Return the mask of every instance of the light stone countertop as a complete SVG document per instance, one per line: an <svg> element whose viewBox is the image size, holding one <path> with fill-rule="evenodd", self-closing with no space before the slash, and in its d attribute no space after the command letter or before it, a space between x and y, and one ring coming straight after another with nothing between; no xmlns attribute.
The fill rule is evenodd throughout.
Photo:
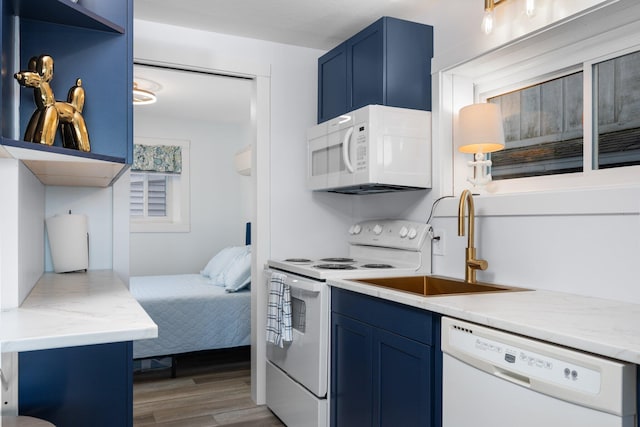
<svg viewBox="0 0 640 427"><path fill-rule="evenodd" d="M63 274L45 273L38 282L20 307L0 312L0 347L3 353L127 341L157 337L157 326L138 303L115 273L110 270L96 270L83 273L69 273Z"/></svg>
<svg viewBox="0 0 640 427"><path fill-rule="evenodd" d="M443 315L460 319L592 353L624 361L640 364L640 305L612 300L542 290L424 297L406 292L344 280L328 280L329 285L439 313Z"/></svg>

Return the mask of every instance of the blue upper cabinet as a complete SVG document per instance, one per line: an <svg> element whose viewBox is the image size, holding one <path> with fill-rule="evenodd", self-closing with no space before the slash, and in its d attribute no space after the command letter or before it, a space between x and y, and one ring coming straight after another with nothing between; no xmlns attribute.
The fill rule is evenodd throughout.
<svg viewBox="0 0 640 427"><path fill-rule="evenodd" d="M350 98L346 95L348 94L347 83L347 56L346 43L343 43L320 58L318 62L318 123L337 116L347 111L350 104Z"/></svg>
<svg viewBox="0 0 640 427"><path fill-rule="evenodd" d="M21 160L46 184L100 186L109 185L133 159L133 114L132 99L133 25L132 0L79 0L77 4L69 0L0 0L2 4L2 55L10 60L3 64L2 87L2 148L12 156ZM44 54L51 56L54 61L54 73L50 84L56 100L66 101L70 89L80 77L85 94L85 100L82 114L88 131L91 148L88 152L63 147L59 129L52 146L24 141L25 131L36 106L34 102L34 89L20 86L13 76L17 71L28 69L29 59ZM72 183L63 183L56 177L41 176L38 162L48 162L47 173L55 173L56 168L64 164L60 176L70 171L75 177ZM17 29L13 17L19 17Z"/></svg>
<svg viewBox="0 0 640 427"><path fill-rule="evenodd" d="M383 17L318 59L318 124L339 115L370 104L376 104L431 111L431 59L433 55L433 27L426 25L387 17Z"/></svg>

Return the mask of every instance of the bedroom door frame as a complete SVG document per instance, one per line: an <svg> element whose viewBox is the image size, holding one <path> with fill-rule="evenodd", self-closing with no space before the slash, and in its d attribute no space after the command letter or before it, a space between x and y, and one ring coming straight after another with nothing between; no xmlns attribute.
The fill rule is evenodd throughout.
<svg viewBox="0 0 640 427"><path fill-rule="evenodd" d="M251 218L252 225L251 230L252 254L251 279L252 283L264 283L262 266L266 264L269 256L270 228L270 140L271 68L269 64L251 63L244 61L235 61L222 58L206 58L206 64L194 62L190 55L183 56L178 53L167 55L167 51L160 50L146 53L135 52L134 62L143 65L166 67L176 67L186 71L193 71L248 78L252 79L251 120L251 131L252 169L251 178L253 194L253 204ZM258 404L265 404L266 356L265 322L266 318L266 288L262 286L251 286L251 398ZM127 244L129 230L127 225ZM156 57L160 53L162 58Z"/></svg>

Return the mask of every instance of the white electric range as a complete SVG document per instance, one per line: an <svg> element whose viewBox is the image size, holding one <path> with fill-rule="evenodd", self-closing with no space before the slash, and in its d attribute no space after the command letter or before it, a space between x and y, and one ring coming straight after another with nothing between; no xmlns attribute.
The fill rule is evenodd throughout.
<svg viewBox="0 0 640 427"><path fill-rule="evenodd" d="M327 392L328 386L330 309L329 304L329 287L326 283L326 279L357 279L431 274L431 226L424 223L402 220L371 220L352 225L348 231L349 253L345 256L331 256L314 259L292 257L281 260L269 260L265 271L268 281L274 271L284 274L291 293L293 340L282 348L267 342L267 405L286 425L324 427L329 425Z"/></svg>

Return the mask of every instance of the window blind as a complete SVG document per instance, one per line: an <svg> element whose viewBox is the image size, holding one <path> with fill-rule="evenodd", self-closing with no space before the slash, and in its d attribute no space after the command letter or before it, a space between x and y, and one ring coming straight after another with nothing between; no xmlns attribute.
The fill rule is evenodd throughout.
<svg viewBox="0 0 640 427"><path fill-rule="evenodd" d="M132 173L130 177L130 215L136 217L140 217L144 216L144 207L145 203L144 200L145 190L144 192L145 183L144 174Z"/></svg>
<svg viewBox="0 0 640 427"><path fill-rule="evenodd" d="M167 217L167 183L168 177L165 175L157 175L145 173L132 173L130 180L130 216L135 217Z"/></svg>
<svg viewBox="0 0 640 427"><path fill-rule="evenodd" d="M148 175L147 177L148 191L147 216L152 217L163 217L167 216L167 176L160 176Z"/></svg>

